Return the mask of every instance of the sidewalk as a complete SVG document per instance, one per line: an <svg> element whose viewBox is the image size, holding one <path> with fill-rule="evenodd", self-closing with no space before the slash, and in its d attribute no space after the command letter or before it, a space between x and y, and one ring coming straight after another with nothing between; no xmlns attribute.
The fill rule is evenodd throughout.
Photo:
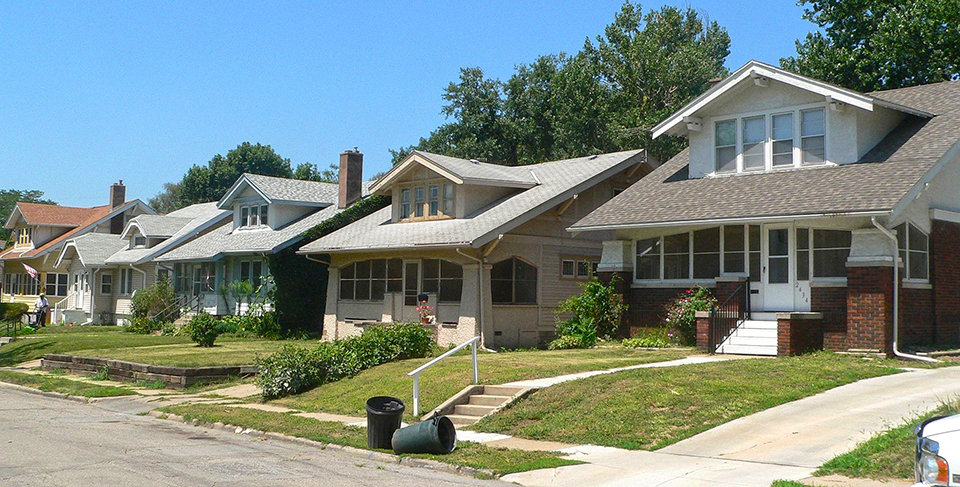
<svg viewBox="0 0 960 487"><path fill-rule="evenodd" d="M929 370L911 369L905 373L863 380L735 420L655 452L622 450L588 445L559 450L572 454L569 458L584 461L589 464L526 472L505 476L504 480L530 486L626 486L693 487L721 485L752 487L765 487L777 479L798 480L808 477L820 465L838 454L851 450L858 443L913 415L935 408L942 400L960 394L960 366Z"/></svg>

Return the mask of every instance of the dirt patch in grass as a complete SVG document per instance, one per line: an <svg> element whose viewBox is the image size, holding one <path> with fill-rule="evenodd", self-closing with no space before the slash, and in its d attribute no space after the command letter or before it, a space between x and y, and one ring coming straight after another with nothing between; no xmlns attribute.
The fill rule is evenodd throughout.
<svg viewBox="0 0 960 487"><path fill-rule="evenodd" d="M57 392L73 396L91 397L109 397L129 395L136 395L136 391L123 387L95 384L73 380L62 377L53 377L45 375L29 374L4 370L0 370L0 381L29 387L48 392Z"/></svg>
<svg viewBox="0 0 960 487"><path fill-rule="evenodd" d="M271 431L321 442L343 445L366 449L366 429L335 422L322 421L293 415L242 408L232 408L223 406L194 404L164 407L161 411L179 415L187 419L211 423L219 422L264 431ZM581 463L577 461L568 460L555 453L526 451L486 447L477 443L461 442L453 453L446 455L411 455L420 458L426 458L452 464L490 470L499 475L543 468L550 468Z"/></svg>
<svg viewBox="0 0 960 487"><path fill-rule="evenodd" d="M872 361L824 352L805 356L768 359L738 360L664 368L638 369L565 383L544 389L498 414L487 418L472 427L478 431L499 433L533 439L578 444L586 443L631 449L655 450L737 418L862 379L901 372L886 361Z"/></svg>

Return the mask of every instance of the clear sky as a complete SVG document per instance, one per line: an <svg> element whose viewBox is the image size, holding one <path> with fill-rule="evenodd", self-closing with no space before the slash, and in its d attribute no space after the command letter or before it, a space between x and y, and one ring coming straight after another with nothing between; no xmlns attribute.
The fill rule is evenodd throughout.
<svg viewBox="0 0 960 487"><path fill-rule="evenodd" d="M389 168L389 149L414 143L445 120L440 113L442 89L458 76L459 67L478 66L489 76L507 79L516 64L529 62L541 54L578 51L587 37L599 35L623 3L618 0L546 1L453 1L425 2L104 2L0 2L0 188L39 189L61 204L83 206L107 203L109 183L123 179L129 198L149 199L168 181L178 181L192 164L204 164L216 153L225 153L244 140L269 144L295 165L306 160L322 167L337 161L340 151L357 146L364 152L366 176ZM795 52L794 42L813 28L793 1L741 2L726 0L693 0L671 3L696 8L728 29L733 43L727 66L733 69L753 58L772 63ZM662 4L644 3L645 10Z"/></svg>

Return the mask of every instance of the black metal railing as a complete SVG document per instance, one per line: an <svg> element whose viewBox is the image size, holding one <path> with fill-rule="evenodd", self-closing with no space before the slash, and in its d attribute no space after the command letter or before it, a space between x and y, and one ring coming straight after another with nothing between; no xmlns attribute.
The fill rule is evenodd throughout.
<svg viewBox="0 0 960 487"><path fill-rule="evenodd" d="M709 351L714 354L721 343L735 331L739 325L749 318L750 296L749 281L746 281L721 303L712 307L710 318L711 327Z"/></svg>
<svg viewBox="0 0 960 487"><path fill-rule="evenodd" d="M0 324L0 337L10 337L16 339L17 335L21 330L23 326L22 321L17 320L15 321L5 321Z"/></svg>

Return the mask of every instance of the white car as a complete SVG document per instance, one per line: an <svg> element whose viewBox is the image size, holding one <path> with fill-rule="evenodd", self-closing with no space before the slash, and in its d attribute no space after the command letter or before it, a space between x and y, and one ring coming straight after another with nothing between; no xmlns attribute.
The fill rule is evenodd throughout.
<svg viewBox="0 0 960 487"><path fill-rule="evenodd" d="M915 474L916 482L913 487L934 486L960 486L960 415L954 415L930 418L916 427L916 451Z"/></svg>

